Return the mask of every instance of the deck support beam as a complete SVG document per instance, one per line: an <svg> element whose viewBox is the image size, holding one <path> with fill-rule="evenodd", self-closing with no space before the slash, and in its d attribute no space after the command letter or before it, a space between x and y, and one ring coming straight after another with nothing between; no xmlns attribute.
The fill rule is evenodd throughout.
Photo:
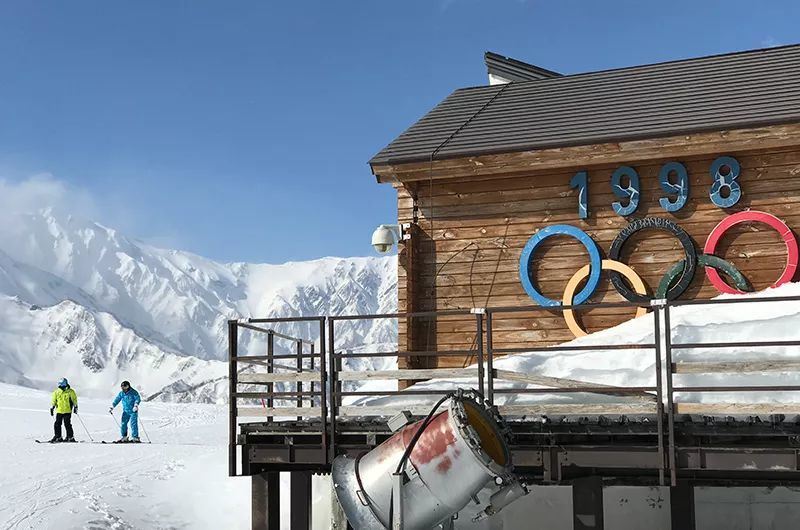
<svg viewBox="0 0 800 530"><path fill-rule="evenodd" d="M602 478L598 476L591 476L574 480L572 487L573 509L573 526L574 530L604 530L603 500L603 489Z"/></svg>
<svg viewBox="0 0 800 530"><path fill-rule="evenodd" d="M689 481L678 481L677 485L670 488L670 498L671 528L674 530L696 530L695 511L694 487Z"/></svg>
<svg viewBox="0 0 800 530"><path fill-rule="evenodd" d="M290 530L311 530L312 510L312 477L310 473L297 471L290 474Z"/></svg>
<svg viewBox="0 0 800 530"><path fill-rule="evenodd" d="M280 530L280 474L275 472L252 475L251 498L251 530Z"/></svg>

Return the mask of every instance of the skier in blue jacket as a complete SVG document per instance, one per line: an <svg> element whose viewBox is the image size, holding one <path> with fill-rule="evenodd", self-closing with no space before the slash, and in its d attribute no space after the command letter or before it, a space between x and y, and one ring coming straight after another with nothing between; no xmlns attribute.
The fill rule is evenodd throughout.
<svg viewBox="0 0 800 530"><path fill-rule="evenodd" d="M120 431L121 437L119 441L121 443L129 441L127 436L128 432L128 422L130 422L132 437L130 441L136 443L140 443L138 428L138 410L141 398L138 392L132 388L128 381L123 381L121 385L121 392L117 395L109 409L109 413L113 414L114 407L121 402L123 411L120 426Z"/></svg>

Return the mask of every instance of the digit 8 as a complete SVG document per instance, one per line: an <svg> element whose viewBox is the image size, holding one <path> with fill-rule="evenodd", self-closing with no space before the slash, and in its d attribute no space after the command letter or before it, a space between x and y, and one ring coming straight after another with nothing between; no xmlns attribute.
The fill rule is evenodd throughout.
<svg viewBox="0 0 800 530"><path fill-rule="evenodd" d="M709 194L712 203L721 208L729 208L736 204L741 198L741 189L737 179L740 173L740 164L735 158L728 156L723 156L716 159L710 166L710 172L713 182ZM728 197L723 197L721 193L724 188L728 188ZM721 170L725 167L729 168L727 174L722 175Z"/></svg>

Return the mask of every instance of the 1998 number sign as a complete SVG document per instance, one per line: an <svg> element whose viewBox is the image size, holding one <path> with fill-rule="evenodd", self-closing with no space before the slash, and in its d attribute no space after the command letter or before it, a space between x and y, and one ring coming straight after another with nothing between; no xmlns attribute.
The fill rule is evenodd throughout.
<svg viewBox="0 0 800 530"><path fill-rule="evenodd" d="M735 158L728 156L721 156L712 163L709 170L713 181L709 191L709 196L713 204L721 208L728 208L736 204L741 197L741 188L737 180L740 174L740 164ZM666 212L675 212L684 207L688 199L690 183L687 170L682 163L674 161L663 165L659 172L659 181L661 188L669 195L658 199L661 206ZM640 198L640 179L635 169L629 166L621 166L612 173L611 187L614 194L622 200L613 202L611 206L615 213L622 216L629 216L637 210ZM570 187L578 190L578 210L579 218L584 219L588 217L588 171L581 171L570 180Z"/></svg>

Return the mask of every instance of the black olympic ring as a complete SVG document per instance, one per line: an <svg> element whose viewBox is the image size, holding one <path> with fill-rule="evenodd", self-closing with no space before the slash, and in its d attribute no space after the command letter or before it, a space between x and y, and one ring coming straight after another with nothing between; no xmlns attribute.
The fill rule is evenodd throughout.
<svg viewBox="0 0 800 530"><path fill-rule="evenodd" d="M653 229L662 230L670 233L678 239L684 249L685 257L685 266L677 283L668 290L666 298L670 300L676 299L686 291L694 277L697 266L697 254L693 241L687 232L671 220L658 217L648 217L634 220L619 232L611 245L609 255L612 260L619 261L623 247L628 238L635 233L642 230ZM610 276L611 282L617 291L628 301L639 304L648 304L651 299L635 292L629 288L619 273L611 271Z"/></svg>

